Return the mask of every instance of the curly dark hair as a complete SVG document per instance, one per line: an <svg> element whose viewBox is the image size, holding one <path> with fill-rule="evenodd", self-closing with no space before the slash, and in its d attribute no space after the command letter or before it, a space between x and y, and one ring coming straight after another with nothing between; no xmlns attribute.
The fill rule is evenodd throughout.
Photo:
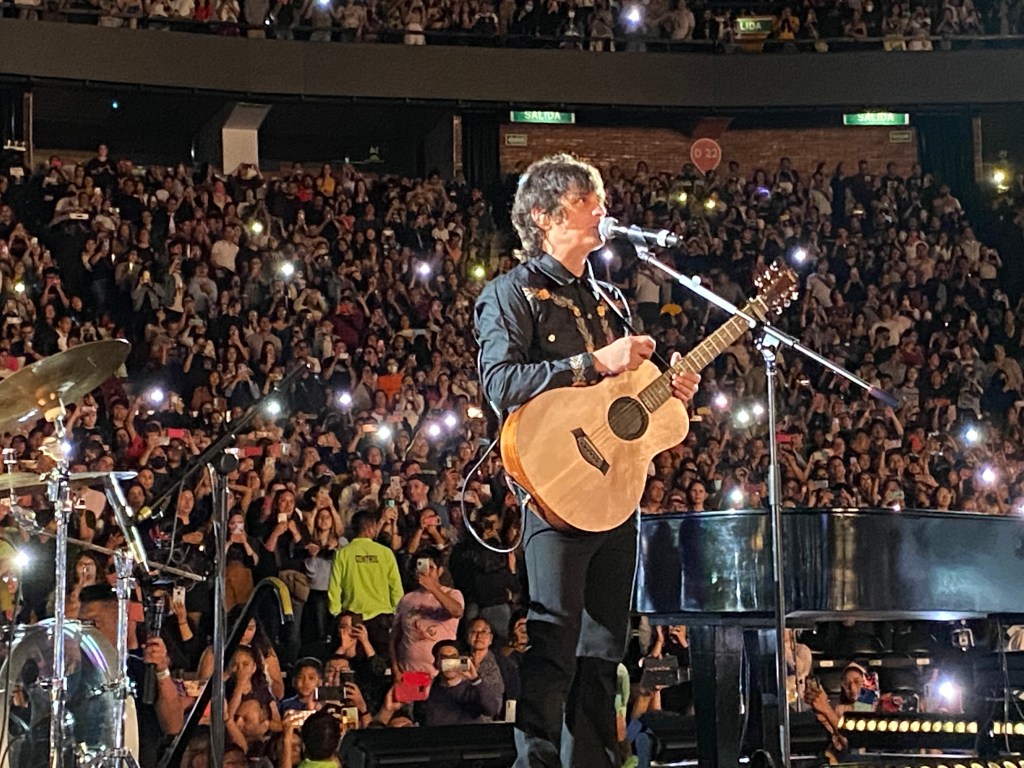
<svg viewBox="0 0 1024 768"><path fill-rule="evenodd" d="M535 211L558 217L563 214L563 198L570 193L588 194L595 192L604 198L604 186L599 171L591 165L564 153L560 153L543 158L531 164L520 178L511 213L512 222L520 238L523 247L516 255L523 262L541 254L544 233L533 218Z"/></svg>

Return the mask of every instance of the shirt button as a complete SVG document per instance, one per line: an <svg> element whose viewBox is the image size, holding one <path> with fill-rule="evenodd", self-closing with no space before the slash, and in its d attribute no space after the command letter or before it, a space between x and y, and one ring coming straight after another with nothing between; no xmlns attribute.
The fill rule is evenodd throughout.
<svg viewBox="0 0 1024 768"><path fill-rule="evenodd" d="M587 315L587 319L589 320L592 319L592 315L588 313Z"/></svg>
<svg viewBox="0 0 1024 768"><path fill-rule="evenodd" d="M555 342L556 338L556 334L550 334L548 337L548 341L551 342Z"/></svg>

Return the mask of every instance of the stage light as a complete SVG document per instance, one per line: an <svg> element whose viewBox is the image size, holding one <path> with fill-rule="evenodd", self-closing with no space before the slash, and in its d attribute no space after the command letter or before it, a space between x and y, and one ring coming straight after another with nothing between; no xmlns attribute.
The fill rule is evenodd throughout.
<svg viewBox="0 0 1024 768"><path fill-rule="evenodd" d="M337 402L339 406L344 407L349 407L352 403L352 395L348 392L342 392L337 395Z"/></svg>
<svg viewBox="0 0 1024 768"><path fill-rule="evenodd" d="M279 265L278 270L279 274L285 279L289 279L295 275L295 267L293 263L289 261L284 261Z"/></svg>
<svg viewBox="0 0 1024 768"><path fill-rule="evenodd" d="M948 701L953 700L958 694L958 686L950 680L943 680L939 685L938 690L940 696Z"/></svg>
<svg viewBox="0 0 1024 768"><path fill-rule="evenodd" d="M272 417L276 417L280 415L282 411L282 406L279 400L275 398L269 399L264 406L265 412Z"/></svg>

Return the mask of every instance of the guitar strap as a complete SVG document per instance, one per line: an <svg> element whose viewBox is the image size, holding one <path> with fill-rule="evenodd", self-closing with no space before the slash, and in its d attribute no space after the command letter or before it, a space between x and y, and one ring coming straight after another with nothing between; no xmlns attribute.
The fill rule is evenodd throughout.
<svg viewBox="0 0 1024 768"><path fill-rule="evenodd" d="M604 302L618 318L622 326L625 335L641 335L631 324L632 317L625 297L621 290L613 284L599 281L594 274L592 263L589 259L587 263L588 276L592 292L599 303ZM670 364L655 350L653 356L667 368ZM608 294L608 290L615 294L615 301Z"/></svg>

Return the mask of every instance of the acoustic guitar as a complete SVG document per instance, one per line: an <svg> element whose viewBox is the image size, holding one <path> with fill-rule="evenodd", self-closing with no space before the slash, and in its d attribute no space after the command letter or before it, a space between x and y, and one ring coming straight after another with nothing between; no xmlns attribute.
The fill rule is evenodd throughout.
<svg viewBox="0 0 1024 768"><path fill-rule="evenodd" d="M611 530L633 515L644 491L649 463L657 454L680 443L688 434L689 422L685 405L672 395L671 377L679 372L699 372L750 328L745 320L733 316L663 374L648 360L636 370L607 377L593 386L556 388L538 395L513 412L504 423L501 435L501 453L505 469L531 496L533 510L556 529L594 532ZM754 282L761 293L743 308L747 314L761 320L787 306L796 296L797 276L791 271L774 265Z"/></svg>

